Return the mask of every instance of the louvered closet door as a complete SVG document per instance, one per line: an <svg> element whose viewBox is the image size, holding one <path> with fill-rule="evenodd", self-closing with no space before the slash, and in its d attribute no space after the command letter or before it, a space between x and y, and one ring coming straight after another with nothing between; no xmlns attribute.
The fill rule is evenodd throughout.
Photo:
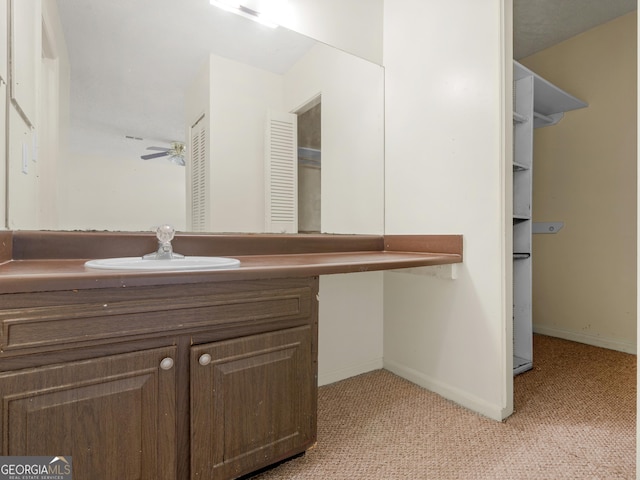
<svg viewBox="0 0 640 480"><path fill-rule="evenodd" d="M297 233L298 227L298 183L297 160L297 115L288 113L271 111L268 112L265 147L266 160L265 165L265 228L267 232L284 233Z"/></svg>
<svg viewBox="0 0 640 480"><path fill-rule="evenodd" d="M191 184L190 223L191 223L190 230L195 231L204 231L207 229L206 220L208 200L207 186L208 187L206 162L207 164L207 150L206 146L207 122L204 114L191 128L190 134Z"/></svg>

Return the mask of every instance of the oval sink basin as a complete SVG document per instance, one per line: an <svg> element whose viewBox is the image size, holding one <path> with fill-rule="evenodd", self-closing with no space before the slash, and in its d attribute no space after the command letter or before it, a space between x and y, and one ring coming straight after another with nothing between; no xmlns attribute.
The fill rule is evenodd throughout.
<svg viewBox="0 0 640 480"><path fill-rule="evenodd" d="M218 257L187 256L183 258L163 259L164 260L152 259L145 259L141 257L128 257L114 258L91 260L84 263L86 267L97 269L116 270L162 271L196 271L235 268L240 265L240 261L234 258Z"/></svg>

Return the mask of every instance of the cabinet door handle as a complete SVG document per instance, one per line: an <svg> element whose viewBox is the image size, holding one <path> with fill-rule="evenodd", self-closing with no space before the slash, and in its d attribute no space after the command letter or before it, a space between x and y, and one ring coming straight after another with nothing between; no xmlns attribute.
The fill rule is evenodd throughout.
<svg viewBox="0 0 640 480"><path fill-rule="evenodd" d="M211 361L212 359L210 354L206 354L206 353L200 356L198 361L200 365L204 366L208 365Z"/></svg>
<svg viewBox="0 0 640 480"><path fill-rule="evenodd" d="M165 357L160 363L160 368L164 370L170 370L174 365L174 360L169 357Z"/></svg>

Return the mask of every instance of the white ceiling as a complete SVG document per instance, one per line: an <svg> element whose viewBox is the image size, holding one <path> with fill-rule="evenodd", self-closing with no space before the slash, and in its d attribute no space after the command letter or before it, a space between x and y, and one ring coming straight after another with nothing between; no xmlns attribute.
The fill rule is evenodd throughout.
<svg viewBox="0 0 640 480"><path fill-rule="evenodd" d="M282 72L314 43L310 39L282 28L271 29L211 6L208 0L57 0L71 64L71 87L73 146L113 145L113 138L117 138L129 149L131 140L125 140L125 135L144 138L137 146L137 155L146 153L143 147L184 139L184 91L210 52L249 63L276 72ZM514 0L514 58L519 59L636 9L636 0Z"/></svg>
<svg viewBox="0 0 640 480"><path fill-rule="evenodd" d="M514 0L514 59L520 59L547 48L601 24L637 9L637 0Z"/></svg>

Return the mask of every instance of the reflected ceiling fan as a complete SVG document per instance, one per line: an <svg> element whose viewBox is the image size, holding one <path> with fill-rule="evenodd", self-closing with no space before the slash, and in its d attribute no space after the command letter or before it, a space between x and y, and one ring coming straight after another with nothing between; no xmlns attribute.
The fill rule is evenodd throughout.
<svg viewBox="0 0 640 480"><path fill-rule="evenodd" d="M140 156L140 159L147 160L167 156L169 157L170 162L181 166L185 166L185 159L186 147L184 143L180 142L171 142L171 147L159 147L155 146L147 147L147 150L154 150L159 152Z"/></svg>

